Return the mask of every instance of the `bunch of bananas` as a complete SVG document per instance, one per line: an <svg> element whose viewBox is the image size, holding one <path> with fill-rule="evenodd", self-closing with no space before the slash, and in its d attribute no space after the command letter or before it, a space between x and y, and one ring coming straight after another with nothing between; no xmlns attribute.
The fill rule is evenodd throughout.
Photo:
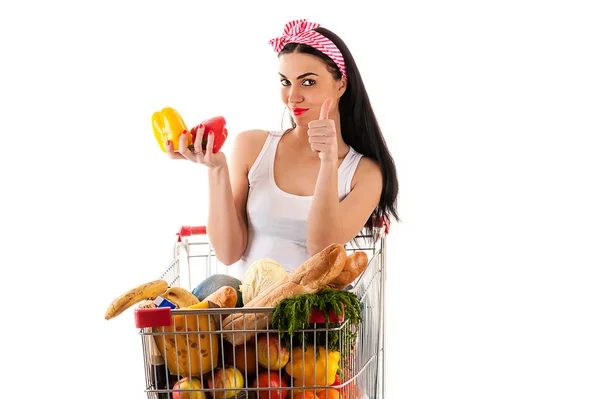
<svg viewBox="0 0 600 399"><path fill-rule="evenodd" d="M109 320L119 315L130 307L140 302L147 300L153 300L160 296L174 304L179 308L188 307L200 303L199 299L190 292L183 288L175 286L170 288L167 282L159 279L148 282L134 288L121 295L110 304L105 314L105 319Z"/></svg>

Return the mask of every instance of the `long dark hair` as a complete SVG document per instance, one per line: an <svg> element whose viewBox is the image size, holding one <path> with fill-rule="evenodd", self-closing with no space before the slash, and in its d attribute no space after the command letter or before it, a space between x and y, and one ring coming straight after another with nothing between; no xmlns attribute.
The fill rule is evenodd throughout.
<svg viewBox="0 0 600 399"><path fill-rule="evenodd" d="M399 221L397 209L398 183L395 164L386 143L373 110L361 76L355 61L346 45L336 34L322 27L313 29L331 40L342 53L346 67L347 83L346 90L340 100L339 107L342 136L344 142L365 156L374 160L380 165L383 175L383 187L378 205L374 210L371 216L371 222L365 226L369 234L373 234L373 227L381 220L390 221L391 217ZM335 79L341 79L342 75L339 69L332 59L318 50L308 45L295 43L287 43L278 55L296 52L311 54L322 59ZM292 126L296 126L290 115Z"/></svg>

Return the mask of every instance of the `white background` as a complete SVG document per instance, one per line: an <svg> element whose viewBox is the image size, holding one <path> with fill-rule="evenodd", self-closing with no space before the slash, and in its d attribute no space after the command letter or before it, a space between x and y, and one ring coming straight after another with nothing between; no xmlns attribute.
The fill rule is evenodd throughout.
<svg viewBox="0 0 600 399"><path fill-rule="evenodd" d="M398 168L400 187L399 210L403 223L395 223L388 238L388 398L596 398L600 397L599 247L600 202L598 145L600 100L599 15L590 1L516 1L486 2L461 0L393 3L369 2L245 2L189 1L7 2L0 7L2 155L1 159L1 252L3 305L0 396L91 398L144 398L144 381L140 339L134 326L132 309L109 322L102 317L109 303L127 289L157 277L171 259L174 235L179 226L206 222L206 172L201 166L169 160L154 141L150 120L152 112L168 105L177 109L190 126L216 114L225 115L231 135L249 128L279 128L283 109L278 96L277 60L268 43L290 19L308 18L338 32L353 52Z"/></svg>

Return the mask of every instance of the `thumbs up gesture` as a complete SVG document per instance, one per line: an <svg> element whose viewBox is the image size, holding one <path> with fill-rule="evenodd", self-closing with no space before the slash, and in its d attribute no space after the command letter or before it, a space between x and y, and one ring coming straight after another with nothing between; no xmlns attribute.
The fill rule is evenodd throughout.
<svg viewBox="0 0 600 399"><path fill-rule="evenodd" d="M320 118L309 122L308 127L308 135L312 150L318 153L321 161L332 161L337 162L338 154L337 137L335 123L332 119L329 119L329 112L333 103L333 98L327 98L321 107Z"/></svg>

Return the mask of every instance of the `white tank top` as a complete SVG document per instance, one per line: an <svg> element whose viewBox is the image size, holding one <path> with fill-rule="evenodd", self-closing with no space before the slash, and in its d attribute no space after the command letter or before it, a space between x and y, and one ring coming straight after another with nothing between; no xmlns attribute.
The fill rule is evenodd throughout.
<svg viewBox="0 0 600 399"><path fill-rule="evenodd" d="M289 272L303 264L310 256L307 247L307 219L309 210L313 197L293 195L282 190L276 185L274 175L274 161L278 144L282 136L282 132L269 132L262 149L249 172L249 190L247 202L248 228L248 236L247 247L241 259L229 267L229 274L243 281L245 271L258 259L271 259L279 263ZM351 182L362 155L351 148L338 169L338 196L340 201L346 197L351 189Z"/></svg>

